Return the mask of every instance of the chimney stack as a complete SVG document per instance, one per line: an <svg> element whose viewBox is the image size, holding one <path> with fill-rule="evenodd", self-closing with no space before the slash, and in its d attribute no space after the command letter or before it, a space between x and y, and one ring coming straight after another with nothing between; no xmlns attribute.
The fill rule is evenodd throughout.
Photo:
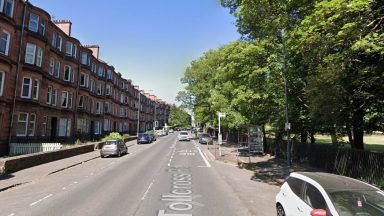
<svg viewBox="0 0 384 216"><path fill-rule="evenodd" d="M69 36L71 36L71 28L72 24L70 20L53 20L53 23Z"/></svg>
<svg viewBox="0 0 384 216"><path fill-rule="evenodd" d="M93 55L96 59L99 59L99 53L100 47L97 45L85 45L83 46L91 50Z"/></svg>

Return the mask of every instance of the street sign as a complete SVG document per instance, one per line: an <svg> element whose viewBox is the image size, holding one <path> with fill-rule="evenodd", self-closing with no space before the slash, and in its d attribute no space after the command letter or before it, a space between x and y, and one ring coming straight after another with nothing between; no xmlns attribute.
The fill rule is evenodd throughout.
<svg viewBox="0 0 384 216"><path fill-rule="evenodd" d="M159 122L157 121L154 122L155 127L158 127L159 126Z"/></svg>
<svg viewBox="0 0 384 216"><path fill-rule="evenodd" d="M287 131L291 129L291 124L289 123L285 123L285 130Z"/></svg>
<svg viewBox="0 0 384 216"><path fill-rule="evenodd" d="M219 117L226 117L226 113L219 112L219 114L218 112Z"/></svg>

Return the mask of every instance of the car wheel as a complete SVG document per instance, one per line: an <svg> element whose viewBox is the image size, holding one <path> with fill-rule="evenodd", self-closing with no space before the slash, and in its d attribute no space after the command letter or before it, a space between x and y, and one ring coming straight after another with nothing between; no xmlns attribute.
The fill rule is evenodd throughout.
<svg viewBox="0 0 384 216"><path fill-rule="evenodd" d="M278 203L276 207L277 215L278 216L285 216L285 212L283 207L279 204Z"/></svg>

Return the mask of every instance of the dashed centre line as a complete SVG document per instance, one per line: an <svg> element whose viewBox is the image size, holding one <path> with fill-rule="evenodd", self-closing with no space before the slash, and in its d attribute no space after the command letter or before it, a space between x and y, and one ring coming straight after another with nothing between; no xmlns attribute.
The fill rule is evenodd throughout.
<svg viewBox="0 0 384 216"><path fill-rule="evenodd" d="M46 199L47 199L52 196L54 195L52 194L50 194L46 196L30 204L31 207L41 202Z"/></svg>

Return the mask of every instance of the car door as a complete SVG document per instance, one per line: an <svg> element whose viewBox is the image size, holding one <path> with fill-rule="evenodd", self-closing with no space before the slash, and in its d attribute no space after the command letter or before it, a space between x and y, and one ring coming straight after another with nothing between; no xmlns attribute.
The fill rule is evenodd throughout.
<svg viewBox="0 0 384 216"><path fill-rule="evenodd" d="M307 182L305 182L302 195L302 202L300 202L299 207L300 210L302 215L310 215L310 212L314 209L323 209L328 211L327 205L325 200L318 188L317 188L313 185Z"/></svg>
<svg viewBox="0 0 384 216"><path fill-rule="evenodd" d="M287 189L283 189L283 195L285 202L284 208L287 216L301 216L302 214L299 210L299 208L300 202L304 202L301 199L304 182L303 180L293 177L290 176L286 181L288 186Z"/></svg>

